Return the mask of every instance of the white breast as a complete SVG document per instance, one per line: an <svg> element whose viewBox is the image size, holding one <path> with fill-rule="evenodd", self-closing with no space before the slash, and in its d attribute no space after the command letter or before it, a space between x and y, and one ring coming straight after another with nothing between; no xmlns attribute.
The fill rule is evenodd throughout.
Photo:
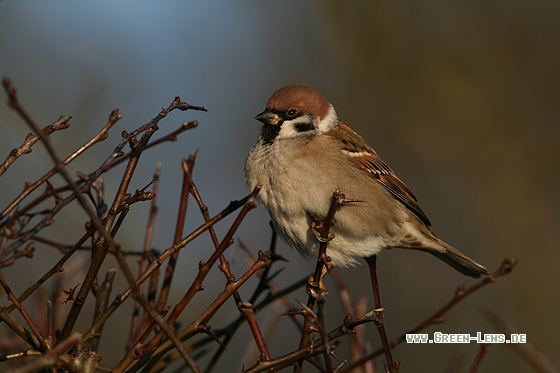
<svg viewBox="0 0 560 373"><path fill-rule="evenodd" d="M260 184L262 188L259 194L259 200L268 211L278 233L289 246L302 252L316 256L320 244L310 231L312 219L307 212L325 216L328 212L333 191L341 186L336 185L336 173L324 173L317 165L302 157L301 150L303 146L293 139L286 141L277 139L272 145L264 145L260 141L249 153L246 163L246 182L251 189ZM335 231L335 238L329 243L328 254L336 265L347 266L356 264L358 258L375 254L388 244L382 236L354 232L349 226ZM349 212L343 209L336 214L341 218Z"/></svg>

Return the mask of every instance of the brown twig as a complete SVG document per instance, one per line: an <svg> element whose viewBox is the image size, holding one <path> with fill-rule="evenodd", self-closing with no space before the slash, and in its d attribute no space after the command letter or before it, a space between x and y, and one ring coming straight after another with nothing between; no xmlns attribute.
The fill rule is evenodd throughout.
<svg viewBox="0 0 560 373"><path fill-rule="evenodd" d="M88 190L93 182L103 173L112 162L123 155L122 149L129 142L135 147L131 155L136 159L130 160L123 177L113 204L119 206L126 192L126 187L130 181L131 175L137 163L137 159L142 150L147 144L154 131L158 129L157 123L171 111L176 109L183 110L193 109L198 110L205 110L204 108L193 106L181 101L179 97L177 97L167 109L163 109L158 115L148 123L140 127L131 133L123 132L122 140L113 152L97 170L90 175L88 180L79 188L74 180L69 175L63 164L58 158L52 146L48 137L41 137L51 157L56 165L57 172L61 174L74 192L59 203L32 229L23 234L21 238L10 245L8 252L16 248L31 235L37 232L51 223L54 216L66 205L77 198L90 217L93 224L99 231L109 246L115 246L106 229L102 226L91 208L88 204L82 193ZM11 105L28 123L33 129L38 127L27 114L16 99L14 87L13 94L8 101ZM106 224L111 227L114 219L115 210L110 210ZM140 147L135 146L139 143L135 137L143 132L142 140L140 140ZM64 330L65 335L69 330Z"/></svg>
<svg viewBox="0 0 560 373"><path fill-rule="evenodd" d="M41 343L39 339L35 335L24 328L15 318L11 316L7 310L0 306L0 320L6 323L6 325L20 337L24 340L35 350L40 351L41 349Z"/></svg>
<svg viewBox="0 0 560 373"><path fill-rule="evenodd" d="M266 359L270 359L270 355L263 337L255 317L251 302L243 302L238 292L236 290L233 295L240 313L246 318L256 343L261 353L261 358ZM183 167L184 175L188 180L189 189L199 207L205 221L208 222L210 218L207 207L204 203L196 186L192 178L192 167L189 167L188 161L183 160ZM231 281L235 278L231 272L229 263L222 252L218 258L220 262L219 268L224 274L227 281ZM209 365L206 369L206 373L211 372L218 361L224 349L218 350L211 360ZM208 230L216 251L219 250L220 246L215 230L212 227ZM229 342L229 338L223 343L224 347ZM269 266L264 269L266 271L271 267Z"/></svg>
<svg viewBox="0 0 560 373"><path fill-rule="evenodd" d="M79 200L81 205L88 213L93 224L102 235L102 239L98 241L95 248L92 262L80 289L76 302L74 302L67 319L61 332L61 338L66 338L71 331L81 311L84 302L103 262L107 253L109 247L116 251L116 245L108 232L109 232L114 222L119 209L125 200L128 187L138 163L140 156L144 148L153 134L158 128L158 122L169 114L168 113L176 109L183 110L188 110L189 105L181 101L177 96L167 109L164 109L155 117L151 121L130 134L124 132L121 142L113 154L120 154L122 148L129 141L133 149L132 154L124 172L114 200L103 224L99 220L96 215L86 203L82 194L71 178L67 177L65 169L61 167L60 172L71 186L75 193L71 194ZM142 138L138 141L135 140L138 133L143 133ZM131 290L140 290L135 288L134 284L131 284ZM157 313L153 315L157 318Z"/></svg>
<svg viewBox="0 0 560 373"><path fill-rule="evenodd" d="M156 140L152 141L146 146L144 150L147 150L157 145L167 141L177 141L177 135L189 129L197 127L198 123L196 120L191 122L184 122L180 128ZM85 175L85 180L89 180L97 175L98 177L102 173L106 172L130 158L132 152L130 152L117 156L111 163L104 165L104 168L100 174L99 169L88 175ZM21 195L16 198L10 205L11 209L16 206L29 194L54 174L54 168L51 171L33 183L28 185L35 189L27 190L27 185ZM16 215L18 216L26 213L52 195L48 189L46 192L18 210ZM64 185L55 189L55 193L61 193L65 191L71 190L70 185ZM12 210L7 208L0 215L0 220ZM120 114L117 116L114 115L117 110L110 114L110 122L112 117L121 118ZM73 153L71 157L76 157L78 153ZM83 180L79 180L75 182L83 182ZM90 144L92 140L91 140L86 144ZM99 136L98 133L95 138Z"/></svg>
<svg viewBox="0 0 560 373"><path fill-rule="evenodd" d="M207 230L210 227L217 223L242 206L249 200L250 195L238 201L233 201L223 210L208 222L203 224L188 235L179 243L168 248L160 255L152 261L146 269L139 277L136 282L140 285L155 273L172 253L184 247ZM97 327L103 324L122 303L127 298L131 295L132 291L129 287L124 293L118 295L112 304L108 307L107 311L103 313L93 326L83 336L84 341L86 341L96 333Z"/></svg>
<svg viewBox="0 0 560 373"><path fill-rule="evenodd" d="M61 162L65 166L71 162L93 145L108 138L108 132L113 125L122 117L116 108L110 115L107 124L91 139L85 144ZM55 166L52 169L36 181L32 183L27 183L23 191L16 198L13 202L4 209L0 215L0 220L6 216L30 194L55 174L56 174L57 170ZM72 117L61 117L59 120L51 125L52 126L61 125L57 123L67 123ZM19 214L24 213L28 211L28 209L20 209ZM70 188L66 186L65 190L69 190ZM56 191L60 193L61 189ZM51 194L46 194L47 196Z"/></svg>
<svg viewBox="0 0 560 373"><path fill-rule="evenodd" d="M373 255L373 256L365 258L368 264L370 270L372 286L374 295L375 305L377 313L375 320L375 323L380 335L382 342L384 352L388 366L388 371L391 373L398 373L400 364L401 362L393 360L391 347L385 327L384 320L384 312L381 300L379 285L377 274L377 268L376 264L377 260L377 255Z"/></svg>
<svg viewBox="0 0 560 373"><path fill-rule="evenodd" d="M46 303L47 307L47 333L45 337L45 344L47 348L47 350L50 350L54 345L54 331L55 333L54 324L53 306L51 301L47 301Z"/></svg>
<svg viewBox="0 0 560 373"><path fill-rule="evenodd" d="M157 198L159 186L159 181L161 173L161 164L157 163L153 178L153 185L152 192L155 197L151 200L150 211L143 243L143 252L144 254L142 259L138 260L138 274L141 274L145 269L146 265L145 263L149 261L149 255L151 242L156 218L158 211L157 202ZM139 334L141 334L144 329L141 325L140 316L139 318L141 304L136 300L133 307L129 337L129 340L127 344L127 349L130 349L135 342ZM153 293L149 291L148 294L148 301L153 302ZM139 287L142 289L143 285Z"/></svg>
<svg viewBox="0 0 560 373"><path fill-rule="evenodd" d="M278 291L272 294L253 306L253 309L261 310L268 306L278 299L283 299L292 292L306 285L308 281L307 276L282 289L278 289ZM219 337L226 336L222 342L226 347L239 327L245 320L242 314L238 318L229 324L222 328L214 330L214 334ZM198 349L209 343L211 339L205 339L192 344L190 349L194 350ZM218 351L224 351L219 349L211 360L213 361L219 359ZM254 261L253 263L250 265L254 265Z"/></svg>
<svg viewBox="0 0 560 373"><path fill-rule="evenodd" d="M331 278L338 289L338 293L343 310L349 320L358 314L362 314L366 312L367 302L363 296L354 312L348 289L348 285L343 279L337 267L332 267L330 271ZM361 356L369 352L364 345L363 340L364 329L360 328L357 332L350 335L351 341L351 356ZM364 373L373 373L374 370L372 365L368 366L364 365Z"/></svg>
<svg viewBox="0 0 560 373"><path fill-rule="evenodd" d="M31 349L26 349L28 350L20 351L3 355L0 355L0 362L21 358L29 356L42 356L41 352ZM22 342L23 340L19 338L14 338L14 341L9 341L6 345L12 348L16 347L16 343L18 342Z"/></svg>
<svg viewBox="0 0 560 373"><path fill-rule="evenodd" d="M158 267L150 277L148 284L147 294L147 298L150 303L155 303L156 296L159 283L159 279L161 271L162 270ZM155 260L157 256L157 252L155 250L151 250L147 255L147 260L146 264L149 266ZM144 271L140 272L140 273L140 277ZM167 309L168 307L164 308Z"/></svg>
<svg viewBox="0 0 560 373"><path fill-rule="evenodd" d="M242 323L246 320L243 315L239 315L239 317L227 325L219 329L214 330L214 335L217 337L225 336L221 343L225 347L216 351L205 371L207 373L213 370L225 348L229 343ZM280 298L284 301L288 294L302 287L308 283L307 277L304 277L296 282L269 295L263 300L252 307L255 310L262 310ZM201 348L215 340L211 338L207 338L189 345L189 348L194 351ZM288 310L294 307L289 305ZM294 320L296 315L291 315ZM251 266L256 262L252 261ZM272 256L274 259L274 254ZM301 330L301 325L299 329Z"/></svg>
<svg viewBox="0 0 560 373"><path fill-rule="evenodd" d="M252 333L260 353L260 360L270 360L271 356L261 331L256 319L252 304L247 302L243 302L237 306L247 321Z"/></svg>
<svg viewBox="0 0 560 373"><path fill-rule="evenodd" d="M489 346L489 343L482 343L476 356L472 366L471 367L469 371L469 373L475 373L478 369L482 361L482 360L486 353Z"/></svg>
<svg viewBox="0 0 560 373"><path fill-rule="evenodd" d="M63 341L62 341L48 352L40 357L18 368L9 371L8 373L28 373L40 371L42 369L54 366L57 362L62 356L64 352L68 350L80 342L81 338L80 333L75 333Z"/></svg>
<svg viewBox="0 0 560 373"><path fill-rule="evenodd" d="M93 289L96 299L96 303L94 311L93 322L106 310L109 300L113 286L113 282L117 271L116 269L110 269L106 274L104 282L99 286L95 285ZM102 332L103 327L99 327L97 335L96 333L96 337L83 345L90 350L96 352L98 351L99 344Z"/></svg>
<svg viewBox="0 0 560 373"><path fill-rule="evenodd" d="M66 253L74 247L74 245L70 245L54 241L51 239L42 236L36 235L30 236L30 240L36 241L55 248L59 250L62 254ZM80 249L85 250L90 250L93 249L89 246L80 246Z"/></svg>
<svg viewBox="0 0 560 373"><path fill-rule="evenodd" d="M325 343L321 337L321 339L315 340L305 347L271 360L270 361L260 362L243 371L245 373L256 373L264 371L277 371L276 368L283 366L295 364L299 360L306 359L323 353L323 347ZM365 323L374 322L376 311L370 311L361 317L354 320L345 320L344 323L332 331L327 336L328 340L331 341L344 335L354 333L356 327Z"/></svg>
<svg viewBox="0 0 560 373"><path fill-rule="evenodd" d="M164 333L172 342L194 373L200 371L194 360L184 348L181 343L172 327L166 323L154 307L144 296L134 278L132 272L129 267L123 256L119 246L115 246L114 248L117 260L130 286L136 300L138 300L150 318L152 320L160 327L160 331ZM111 232L111 236L115 235L117 230L121 223L123 216L127 213L128 209L126 207L115 224Z"/></svg>
<svg viewBox="0 0 560 373"><path fill-rule="evenodd" d="M115 115L116 119L114 121L110 120L111 125L108 124L101 132L76 152L64 161L60 160L50 142L49 137L42 133L37 125L21 105L17 98L17 90L11 83L9 79L3 77L2 82L8 96L7 102L10 107L16 111L41 139L45 145L49 154L55 163L54 173L60 173L74 192L74 198L78 198L81 205L90 213L85 204L80 192L78 194L76 183L70 177L64 167L66 166L65 161L69 162L74 159L82 152L93 144L106 138L108 129L119 119L118 110L114 110L111 116ZM179 97L176 97L172 104L167 109L163 109L157 117L149 123L139 128L130 134L124 133L123 139L117 148L119 149L113 153L96 172L90 175L90 179L94 176L92 182L103 172L104 172L112 161L123 155L121 151L124 145L139 134L144 132L149 133L157 129L157 122L164 117L171 111L175 109L186 110L195 110L208 111L205 107L190 105L185 102L181 102ZM9 207L2 212L0 218L6 216L24 197L18 197ZM95 220L93 219L95 226Z"/></svg>
<svg viewBox="0 0 560 373"><path fill-rule="evenodd" d="M176 222L175 232L173 242L175 244L181 241L188 204L189 193L192 181L191 174L195 163L197 151L189 157L189 161L182 160L183 179L182 184L178 215ZM176 263L178 259L179 251L177 251L172 255L171 255L164 272L164 277L161 290L159 294L159 298L156 307L157 311L163 309L167 303L173 276L175 269Z"/></svg>
<svg viewBox="0 0 560 373"><path fill-rule="evenodd" d="M198 229L186 238L166 251L158 260L153 262L159 267L163 261L175 251L184 246L190 241L237 208L238 203L232 203L216 217ZM246 214L251 208L255 207L254 200L260 188L256 188L250 196L243 200L245 208L240 213L238 217L231 227L230 231L222 243L229 242L233 234ZM125 295L130 294L130 288L126 293L117 298L108 310L98 320L92 329L86 334L87 340L91 337L101 321L106 319L122 302ZM136 357L129 352L118 366L123 369L128 366L127 362L131 361ZM156 266L150 265L141 278L137 280L137 284L141 284L153 271ZM170 337L176 347L181 351L182 347L173 333ZM148 350L144 347L135 352L136 356L144 356ZM212 266L215 261L215 255L213 255L206 265L208 266L206 273ZM152 316L155 321L158 321L158 325L164 330L168 329L167 324L162 327L159 321ZM167 334L169 337L169 333L164 333L161 330L152 341L156 338L162 338L159 335ZM185 350L182 357L188 356ZM135 284L129 281L132 288ZM224 245L224 250L230 245ZM167 322L170 323L171 316ZM179 305L174 308L177 310ZM203 277L198 279L202 281ZM194 366L190 364L191 368ZM194 369L198 369L196 366Z"/></svg>
<svg viewBox="0 0 560 373"><path fill-rule="evenodd" d="M511 343L507 345L515 350L516 350L519 355L524 358L527 362L533 366L535 370L541 373L558 373L558 372L547 357L536 349L531 343L526 341L525 343ZM487 305L479 307L479 312L489 321L494 325L499 332L505 335L506 340L511 340L511 334L519 334L515 327L494 309Z"/></svg>
<svg viewBox="0 0 560 373"><path fill-rule="evenodd" d="M183 358L187 363L193 372L201 372L194 360L183 346L172 326L165 322L159 313L155 309L153 305L146 299L140 290L139 285L137 284L127 263L117 247L116 254L117 252L117 259L127 279L135 298L139 301L144 309L149 315L150 319L154 321L160 328L160 333L167 336L172 343L177 349Z"/></svg>
<svg viewBox="0 0 560 373"><path fill-rule="evenodd" d="M143 333L137 338L136 342L126 349L131 351L126 355L112 371L121 371L126 370L127 367L132 364L132 362L138 358L137 354L142 345L147 339L150 334L154 331L157 326L156 322L152 320L150 324L145 328ZM160 312L160 316L163 318L168 312L170 310L169 306ZM180 352L176 354L182 359Z"/></svg>
<svg viewBox="0 0 560 373"><path fill-rule="evenodd" d="M237 290L251 277L258 271L270 265L273 260L269 252L260 252L258 261L244 274L238 280L227 282L225 288L211 304L194 320L185 328L178 332L178 335L181 340L185 340L202 331L208 322L217 311L233 293ZM172 346L171 342L167 341L161 344L151 355L145 355L151 360L144 370L149 371L151 366L163 356ZM147 362L142 359L134 368L129 371L131 373L135 372Z"/></svg>
<svg viewBox="0 0 560 373"><path fill-rule="evenodd" d="M62 272L64 270L63 265L86 240L92 235L94 230L90 229L85 233L71 249L67 251L63 257L44 275L22 294L17 300L21 303L26 299L41 285L54 275L54 274ZM12 312L15 308L15 304L7 308L7 312Z"/></svg>
<svg viewBox="0 0 560 373"><path fill-rule="evenodd" d="M31 242L26 245L26 247L22 250L17 249L13 251L11 256L9 258L5 259L0 262L0 268L6 267L10 266L14 264L16 260L22 257L32 258L35 248L35 246L33 242Z"/></svg>
<svg viewBox="0 0 560 373"><path fill-rule="evenodd" d="M326 291L322 291L317 299L317 321L316 323L321 337L323 342L323 354L325 362L326 369L326 373L333 373L333 368L331 358L332 351L328 340L327 333L325 317L325 304L328 299L328 294Z"/></svg>
<svg viewBox="0 0 560 373"><path fill-rule="evenodd" d="M225 349L242 323L246 320L243 315L239 315L237 319L222 328L213 330L213 335L192 344L188 346L189 351L194 351L200 349L210 343L215 342L217 337L225 336L220 344L221 348L216 351L205 371L207 373L213 370L222 353ZM277 292L270 294L261 301L252 307L255 310L262 310L279 299L283 301L288 300L287 295L294 291L299 289L308 283L308 278L305 277L281 289L277 288ZM167 357L168 363L172 362L178 358L178 354L174 354ZM287 309L292 309L291 304L287 304ZM254 266L256 259L249 265ZM296 315L291 315L294 320ZM272 254L271 258L275 258L274 254ZM299 329L301 332L301 324ZM260 273L257 270L257 275Z"/></svg>
<svg viewBox="0 0 560 373"><path fill-rule="evenodd" d="M189 191L192 195L198 205L205 222L209 222L210 218L207 206L205 205L197 188L192 178L192 166L189 165L189 161L183 160L182 165L184 175L188 180L189 187ZM222 253L218 258L220 262L219 268L224 274L227 280L231 279L233 275L232 275L229 264L225 257ZM216 251L218 249L220 244L214 229L213 227L210 227L208 231L210 235ZM234 295L237 302L241 300L236 292ZM198 150L198 148L194 155L195 157Z"/></svg>
<svg viewBox="0 0 560 373"><path fill-rule="evenodd" d="M19 147L15 148L11 151L6 159L0 166L0 176L22 155L31 153L32 149L31 148L34 144L40 140L40 136L29 133L26 137L23 144ZM56 131L65 129L69 127L68 121L71 117L62 117L54 123L45 127L41 131L47 136L51 134Z"/></svg>
<svg viewBox="0 0 560 373"><path fill-rule="evenodd" d="M210 269L211 269L220 256L231 244L232 237L248 212L250 210L256 207L255 202L254 202L261 188L259 185L253 191L249 199L228 231L218 248L207 261L199 263L199 270L195 279L181 300L173 309L167 321L170 324L174 322L197 292L203 290L203 282ZM142 348L142 355L150 351L160 343L163 333L159 332L151 341Z"/></svg>
<svg viewBox="0 0 560 373"><path fill-rule="evenodd" d="M31 329L35 338L40 342L41 345L45 350L44 341L45 338L37 327L34 322L29 315L26 310L18 300L11 290L6 281L2 273L0 271L0 283L6 293L8 298L18 310L25 320Z"/></svg>

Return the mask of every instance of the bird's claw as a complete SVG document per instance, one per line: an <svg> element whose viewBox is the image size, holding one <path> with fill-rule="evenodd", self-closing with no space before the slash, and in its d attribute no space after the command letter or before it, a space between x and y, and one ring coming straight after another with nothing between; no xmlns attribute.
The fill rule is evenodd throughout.
<svg viewBox="0 0 560 373"><path fill-rule="evenodd" d="M306 293L314 298L318 298L320 293L326 289L322 281L322 279L317 285L313 280L313 276L310 276L307 283L306 288Z"/></svg>
<svg viewBox="0 0 560 373"><path fill-rule="evenodd" d="M306 287L306 293L316 299L318 298L320 293L326 291L327 289L323 282L323 278L326 274L328 271L327 265L326 267L325 265L322 269L318 284L314 282L314 276L310 276L308 279Z"/></svg>
<svg viewBox="0 0 560 373"><path fill-rule="evenodd" d="M324 238L319 230L322 229L322 222L320 223L312 222L311 225L311 231L314 237L320 242L329 242L333 239L334 239L335 235L331 228L329 230L328 237Z"/></svg>

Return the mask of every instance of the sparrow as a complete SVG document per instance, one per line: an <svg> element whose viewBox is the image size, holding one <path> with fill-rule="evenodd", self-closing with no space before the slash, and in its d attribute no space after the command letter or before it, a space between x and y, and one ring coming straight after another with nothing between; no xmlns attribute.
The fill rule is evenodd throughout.
<svg viewBox="0 0 560 373"><path fill-rule="evenodd" d="M425 251L442 260L463 274L477 278L488 273L487 269L440 239L430 230L431 222L418 204L416 198L412 192L379 157L373 148L357 133L338 119L334 108L325 97L310 87L298 85L288 85L277 90L269 99L265 109L254 118L263 123L257 143L250 151L245 163L245 177L247 185L252 189L260 185L259 201L269 212L274 228L287 245L304 253L317 255L320 243L312 229L312 223L319 221L327 215L334 191L341 190L347 197L361 202L348 204L337 211L331 225L333 237L328 243L327 252L332 265L346 267L358 264L358 259L372 257L384 249L399 248Z"/></svg>

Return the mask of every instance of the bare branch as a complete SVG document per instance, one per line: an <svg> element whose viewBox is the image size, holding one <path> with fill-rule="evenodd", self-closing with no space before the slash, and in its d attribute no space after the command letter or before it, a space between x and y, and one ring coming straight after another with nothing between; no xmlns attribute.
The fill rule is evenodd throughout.
<svg viewBox="0 0 560 373"><path fill-rule="evenodd" d="M44 355L21 367L10 371L7 373L30 373L38 371L42 369L50 367L55 365L59 359L61 359L64 352L68 350L81 341L81 337L79 333L74 333L73 335L60 343ZM69 361L68 357L66 360Z"/></svg>
<svg viewBox="0 0 560 373"><path fill-rule="evenodd" d="M12 150L9 154L5 161L0 165L0 176L22 155L31 153L32 149L31 148L36 142L40 140L40 136L29 133L26 137L23 144L19 147ZM69 127L68 121L72 118L70 117L60 117L56 122L43 128L41 131L47 136L51 134L56 131L65 129Z"/></svg>
<svg viewBox="0 0 560 373"><path fill-rule="evenodd" d="M549 359L542 353L537 350L531 343L526 342L524 343L511 343L507 345L513 349L530 364L532 365L537 372L546 373L556 373L558 372L553 366ZM484 317L493 324L500 333L505 334L507 340L511 340L511 334L519 334L515 327L493 308L487 305L479 307L479 310Z"/></svg>
<svg viewBox="0 0 560 373"><path fill-rule="evenodd" d="M327 216L323 222L316 222L313 228L315 230L319 233L320 245L318 255L317 263L313 279L308 289L309 296L306 307L312 310L314 306L316 298L320 291L322 272L323 274L323 268L327 268L327 265L330 260L326 253L328 242L332 238L330 229L336 212L337 210L346 204L352 202L357 202L356 200L348 199L338 190L333 193L331 204ZM299 345L300 349L308 344L310 331L308 319L306 316ZM298 373L301 369L301 362L298 362L294 367L294 371Z"/></svg>

